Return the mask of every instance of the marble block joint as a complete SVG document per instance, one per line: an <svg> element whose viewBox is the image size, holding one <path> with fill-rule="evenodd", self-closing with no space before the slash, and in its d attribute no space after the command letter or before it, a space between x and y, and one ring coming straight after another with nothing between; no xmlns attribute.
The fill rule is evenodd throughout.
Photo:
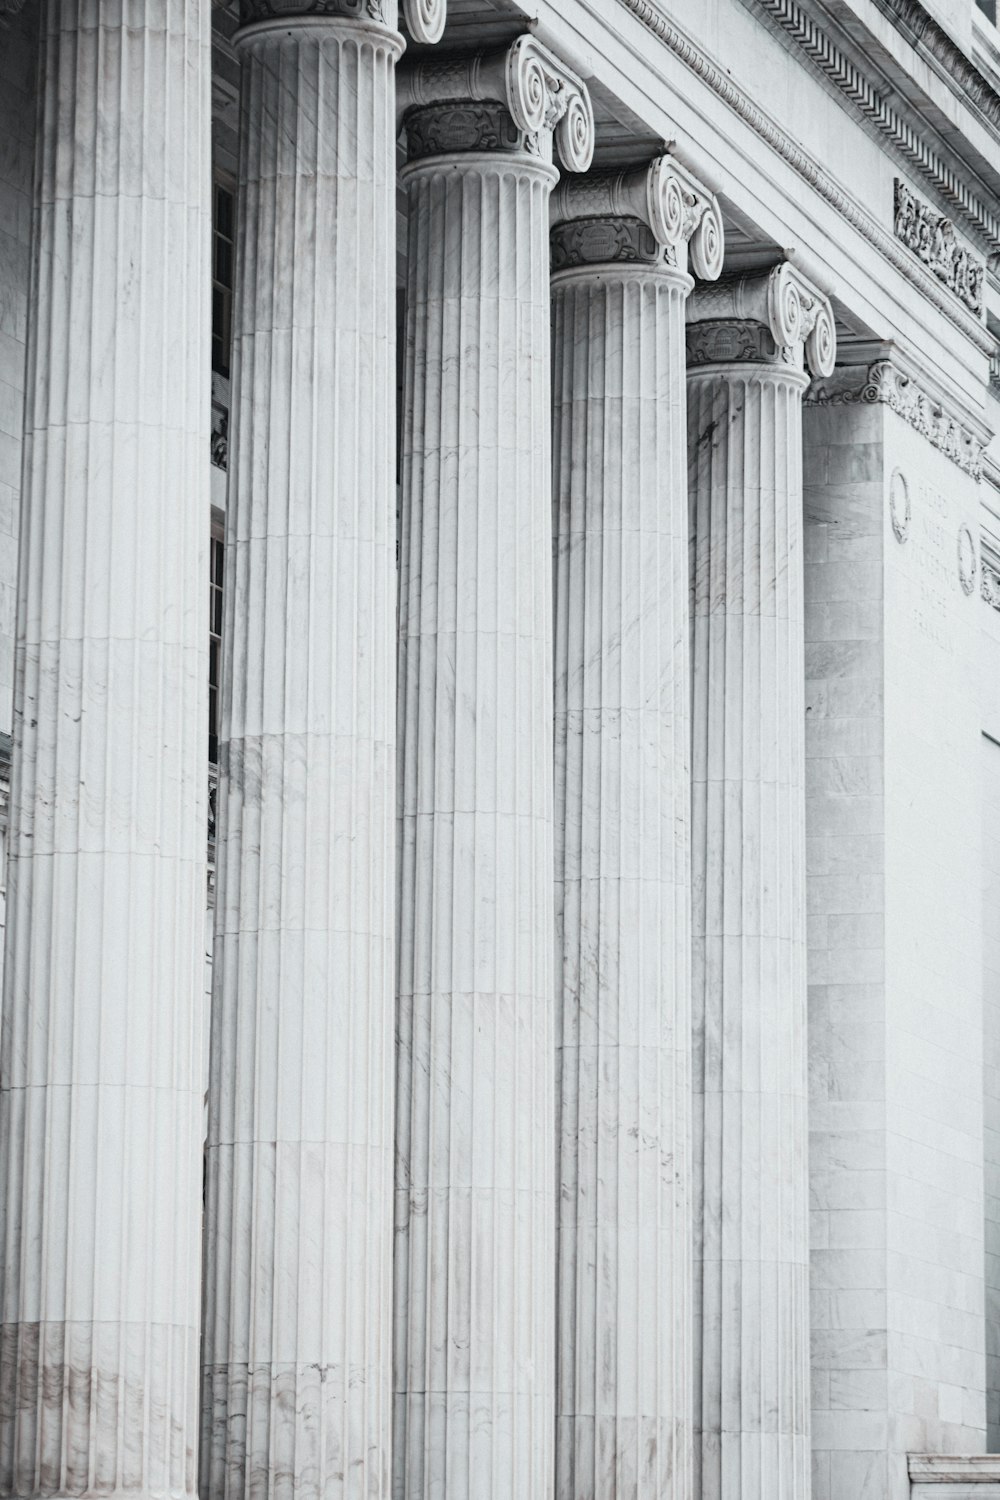
<svg viewBox="0 0 1000 1500"><path fill-rule="evenodd" d="M801 400L807 374L830 375L836 356L830 302L791 266L783 263L767 273L731 276L697 289L688 303L688 454L693 554L693 652L692 873L696 1226L695 1277L695 1494L701 1500L770 1500L777 1495L803 1500L809 1495L810 1368L806 1015L805 791Z"/></svg>
<svg viewBox="0 0 1000 1500"><path fill-rule="evenodd" d="M554 181L552 136L564 167L585 169L593 149L593 119L584 85L534 38L522 36L504 51L420 62L400 78L409 162L402 173L409 208L398 646L398 1008L396 1178L394 1495L400 1500L549 1500L552 1486L555 1322L552 708L549 198Z"/></svg>
<svg viewBox="0 0 1000 1500"><path fill-rule="evenodd" d="M203 1099L202 1035L206 854L207 593L210 156L210 14L208 0L154 9L50 0L42 6L14 702L14 755L0 1065L0 1493L17 1497L125 1493L181 1497L196 1494Z"/></svg>

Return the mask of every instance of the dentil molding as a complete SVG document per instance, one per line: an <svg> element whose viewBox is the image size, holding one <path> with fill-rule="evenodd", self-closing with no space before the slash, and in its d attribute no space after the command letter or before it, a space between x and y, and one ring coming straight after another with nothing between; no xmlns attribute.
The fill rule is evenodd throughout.
<svg viewBox="0 0 1000 1500"><path fill-rule="evenodd" d="M726 276L713 285L697 287L687 306L687 358L689 370L700 365L736 362L779 364L802 368L803 355L813 376L829 376L833 372L836 354L836 333L831 301L807 278L787 261L769 270Z"/></svg>
<svg viewBox="0 0 1000 1500"><path fill-rule="evenodd" d="M786 132L775 124L733 79L666 17L653 0L615 0L660 41L716 95L859 234L900 273L917 286L922 296L948 319L982 353L991 354L997 342L987 329L938 282L934 275L919 262L855 200L847 195L831 176ZM996 222L997 242L1000 246L1000 221Z"/></svg>
<svg viewBox="0 0 1000 1500"><path fill-rule="evenodd" d="M551 132L563 167L572 172L585 172L592 161L595 137L593 112L588 90L582 80L530 34L522 34L506 49L452 54L416 62L398 70L397 109L406 128L409 160L463 151L524 149L542 155L547 134Z"/></svg>
<svg viewBox="0 0 1000 1500"><path fill-rule="evenodd" d="M821 27L793 0L742 0L749 9L762 8L787 33L846 98L948 199L986 240L993 251L1000 250L1000 219L886 101L883 92L869 81ZM952 79L994 126L1000 126L1000 98L976 67L960 51L916 0L876 0L878 6L909 32L914 46L919 42L940 62Z"/></svg>
<svg viewBox="0 0 1000 1500"><path fill-rule="evenodd" d="M978 481L982 477L983 444L978 435L958 419L947 412L939 400L925 389L912 374L903 370L888 357L870 363L863 383L844 384L841 380L809 388L803 400L811 405L885 404L960 468Z"/></svg>
<svg viewBox="0 0 1000 1500"><path fill-rule="evenodd" d="M684 270L689 257L692 272L703 280L715 280L721 273L724 254L724 225L716 196L673 157L664 154L639 167L562 179L553 192L550 202L552 272L608 263L668 264Z"/></svg>

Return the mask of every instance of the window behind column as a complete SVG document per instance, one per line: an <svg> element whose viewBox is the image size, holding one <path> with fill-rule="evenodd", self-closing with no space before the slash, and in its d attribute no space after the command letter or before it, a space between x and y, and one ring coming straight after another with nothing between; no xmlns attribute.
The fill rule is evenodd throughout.
<svg viewBox="0 0 1000 1500"><path fill-rule="evenodd" d="M221 700L221 675L224 557L224 546L221 528L213 524L210 548L210 646L209 699L209 762L217 765L220 722Z"/></svg>
<svg viewBox="0 0 1000 1500"><path fill-rule="evenodd" d="M213 187L213 282L212 305L212 367L215 372L227 378L230 374L234 254L234 196L230 186L217 179Z"/></svg>

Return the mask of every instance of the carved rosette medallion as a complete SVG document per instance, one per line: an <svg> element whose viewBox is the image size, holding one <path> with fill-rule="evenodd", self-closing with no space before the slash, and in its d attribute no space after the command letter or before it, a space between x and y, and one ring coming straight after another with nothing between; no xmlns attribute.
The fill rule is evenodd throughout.
<svg viewBox="0 0 1000 1500"><path fill-rule="evenodd" d="M936 214L930 206L919 199L900 179L895 179L894 234L974 313L981 317L983 310L983 288L985 267L958 243L952 221L946 217Z"/></svg>
<svg viewBox="0 0 1000 1500"><path fill-rule="evenodd" d="M894 536L899 543L904 543L908 537L911 519L911 505L908 484L900 469L895 469L891 475L889 489L889 516Z"/></svg>
<svg viewBox="0 0 1000 1500"><path fill-rule="evenodd" d="M784 262L764 273L739 273L721 278L713 285L698 287L688 306L687 346L689 367L736 362L782 366L800 373L806 363L813 375L831 375L835 363L836 333L830 300L793 266Z"/></svg>
<svg viewBox="0 0 1000 1500"><path fill-rule="evenodd" d="M574 172L587 170L593 153L594 124L589 95L583 82L529 35L522 35L510 46L499 51L454 54L419 62L399 72L398 103L407 133L407 153L410 164L438 156L484 151L523 152L551 161L553 141L564 169Z"/></svg>
<svg viewBox="0 0 1000 1500"><path fill-rule="evenodd" d="M976 545L968 525L963 522L959 529L957 551L959 580L963 591L968 597L972 594L975 586L977 563Z"/></svg>
<svg viewBox="0 0 1000 1500"><path fill-rule="evenodd" d="M627 263L671 266L685 273L689 264L699 278L714 279L721 273L725 235L717 198L674 158L664 154L638 167L608 172L592 173L574 180L563 180L555 189L551 202L551 245L553 273L604 264Z"/></svg>

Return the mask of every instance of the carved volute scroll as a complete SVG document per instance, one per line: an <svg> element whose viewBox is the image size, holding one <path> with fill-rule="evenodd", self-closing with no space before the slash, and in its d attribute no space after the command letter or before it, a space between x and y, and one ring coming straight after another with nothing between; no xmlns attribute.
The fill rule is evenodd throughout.
<svg viewBox="0 0 1000 1500"><path fill-rule="evenodd" d="M570 172L584 172L591 163L594 145L594 118L585 83L531 36L525 33L506 49L446 55L403 68L399 74L398 109L407 126L409 159L472 150L524 150L539 155L549 155L553 138L561 164Z"/></svg>
<svg viewBox="0 0 1000 1500"><path fill-rule="evenodd" d="M712 363L753 362L790 365L801 370L804 361L812 375L823 377L832 374L836 355L836 333L832 307L828 298L793 265L783 262L768 271L736 274L697 289L688 304L688 366Z"/></svg>
<svg viewBox="0 0 1000 1500"><path fill-rule="evenodd" d="M550 211L553 271L605 262L664 263L685 271L688 262L699 279L714 280L721 274L724 249L724 232L720 208L714 194L671 155L662 155L639 167L592 173L574 180L563 180L553 192Z"/></svg>

